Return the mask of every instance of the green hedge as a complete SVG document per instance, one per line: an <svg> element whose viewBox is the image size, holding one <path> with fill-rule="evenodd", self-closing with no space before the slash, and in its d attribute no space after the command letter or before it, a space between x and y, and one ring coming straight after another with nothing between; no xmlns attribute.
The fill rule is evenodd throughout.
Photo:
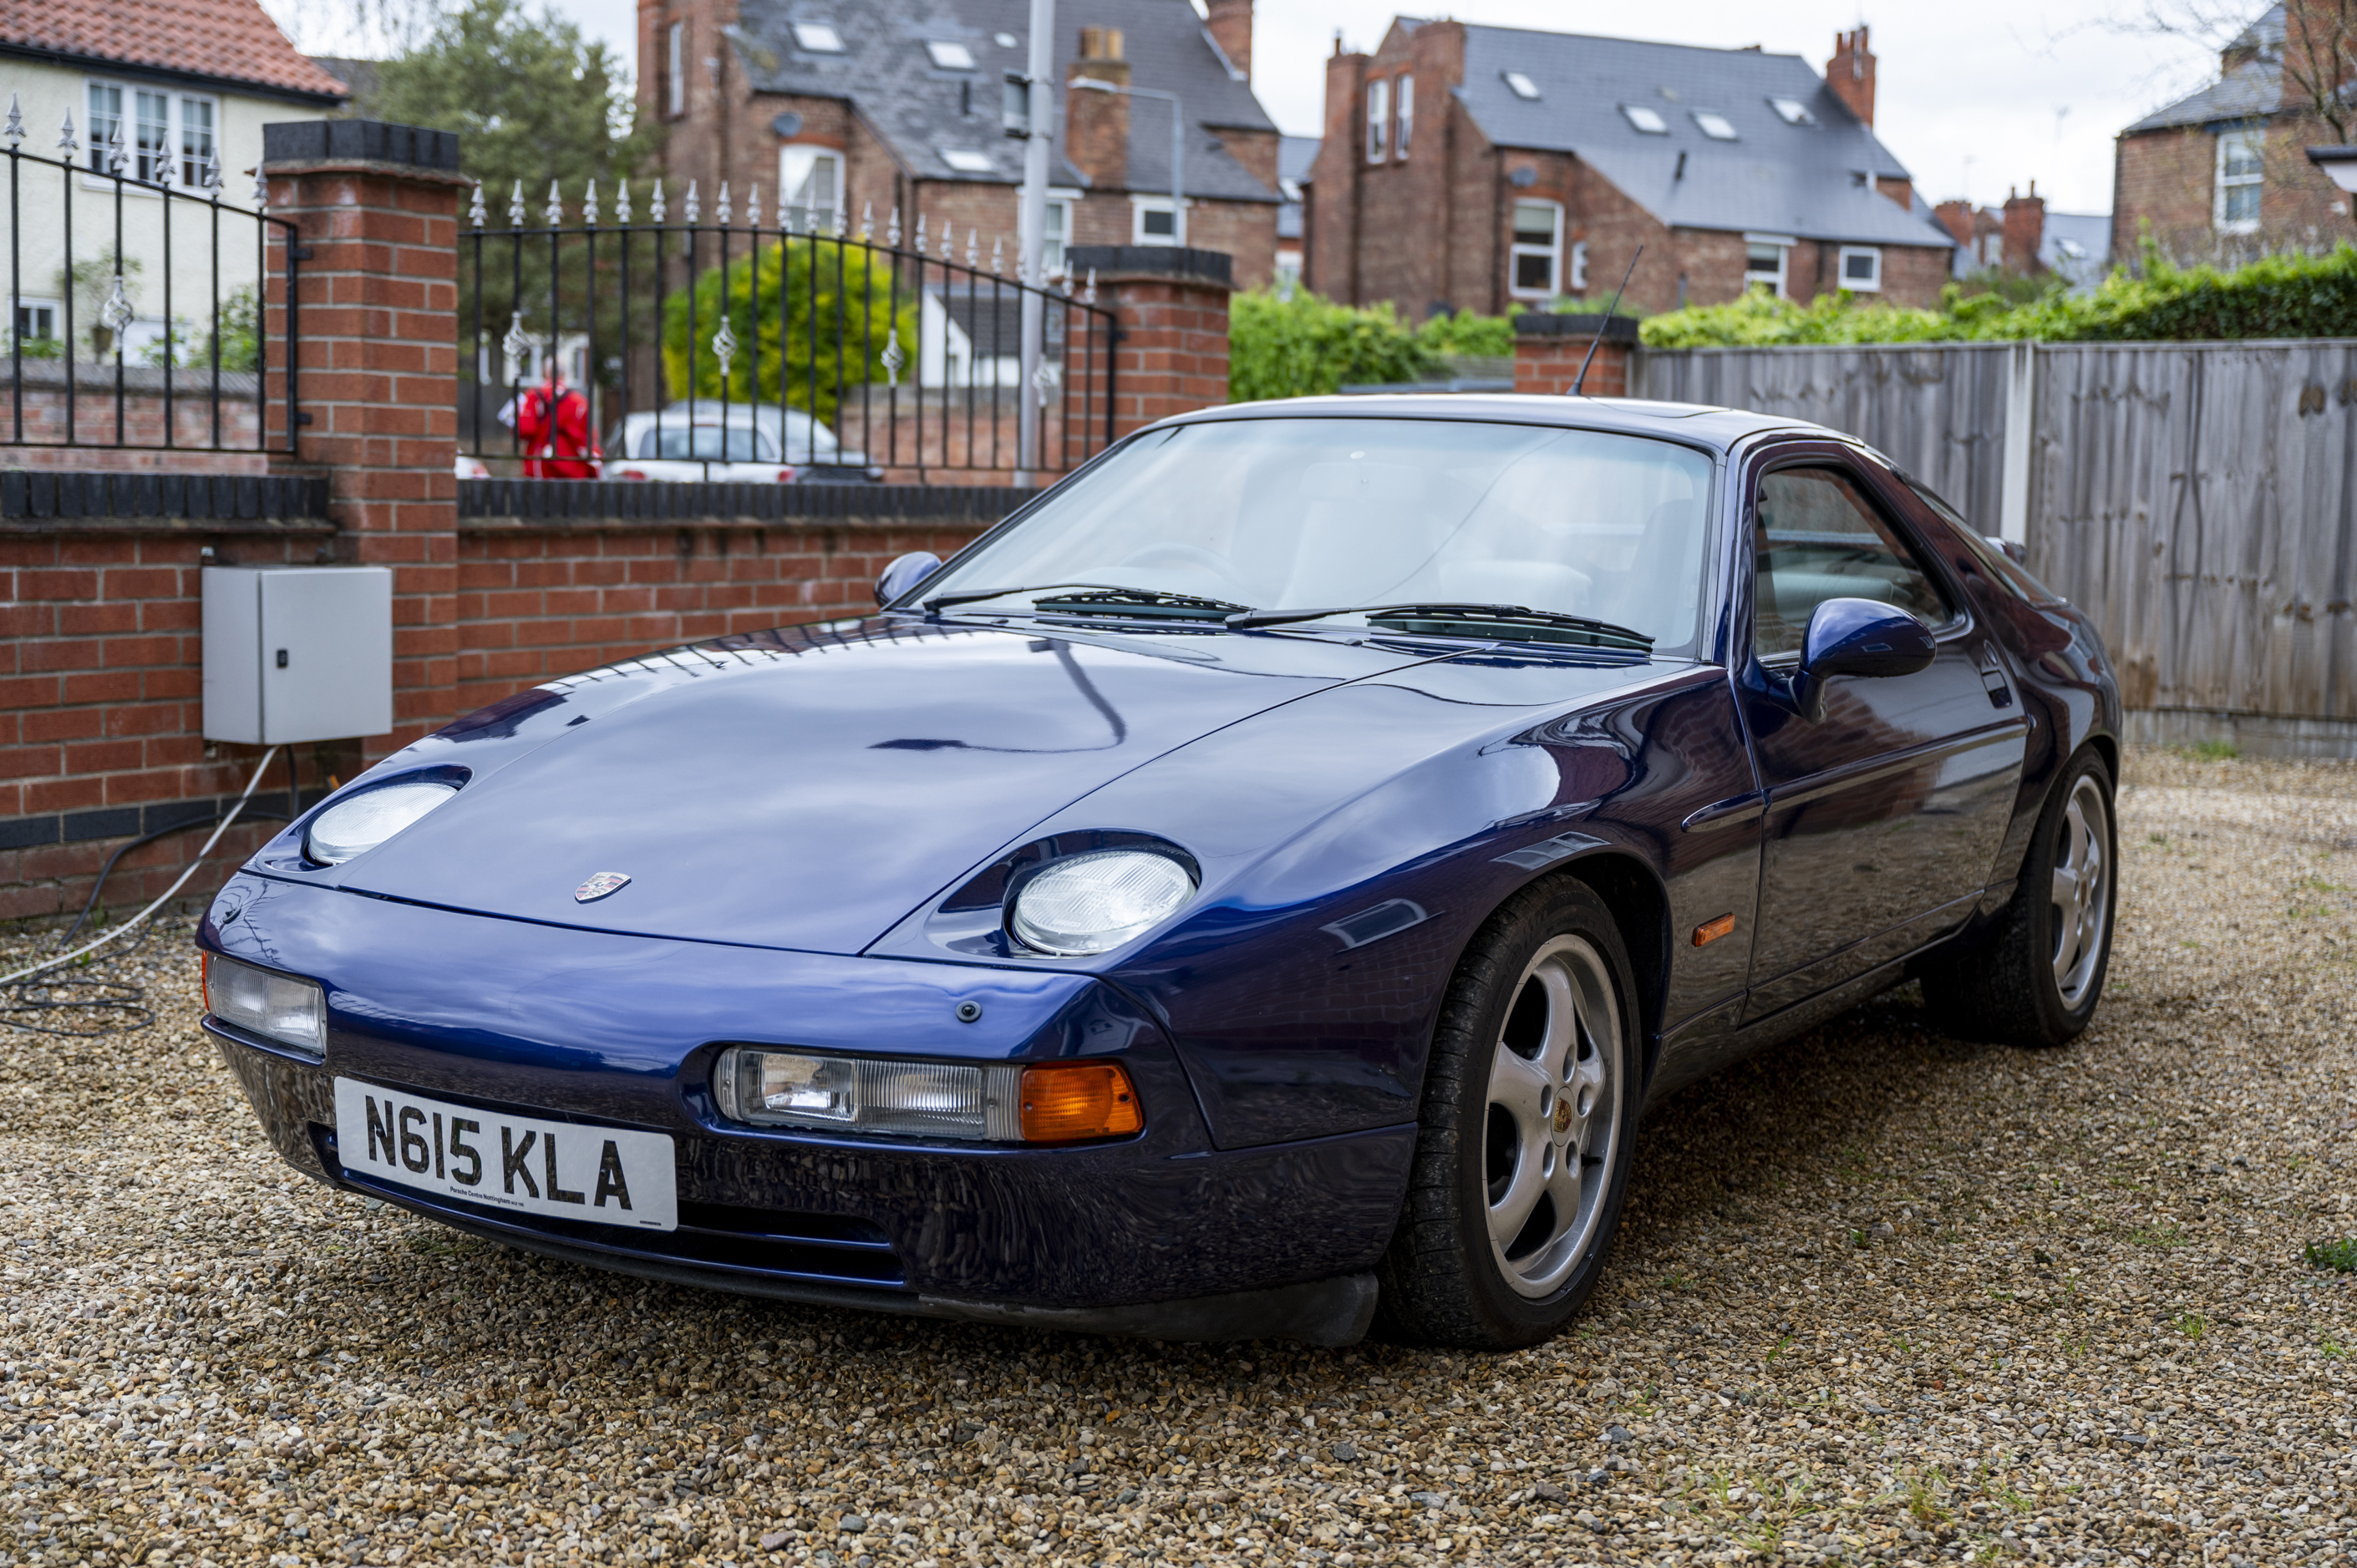
<svg viewBox="0 0 2357 1568"><path fill-rule="evenodd" d="M2147 245L2141 277L2115 270L2093 292L2076 295L2057 288L2018 305L1993 293L1970 295L1950 285L1937 310L1910 309L1840 295L1824 295L1805 306L1771 297L1760 289L1726 305L1695 307L1647 318L1640 331L1646 346L1663 349L1735 345L1941 341L2191 341L2357 336L2357 249L2345 243L2324 256L2270 256L2226 273L2207 265L2179 269Z"/></svg>
<svg viewBox="0 0 2357 1568"><path fill-rule="evenodd" d="M1513 332L1506 318L1468 315L1437 317L1415 328L1400 319L1390 304L1353 308L1297 287L1288 297L1264 289L1233 295L1231 307L1231 401L1250 401L1332 393L1341 386L1410 381L1444 374L1441 355L1512 355Z"/></svg>

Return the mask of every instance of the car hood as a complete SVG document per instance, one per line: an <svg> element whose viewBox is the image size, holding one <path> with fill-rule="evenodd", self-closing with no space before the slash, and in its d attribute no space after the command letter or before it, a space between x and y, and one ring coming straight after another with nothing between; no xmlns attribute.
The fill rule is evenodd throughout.
<svg viewBox="0 0 2357 1568"><path fill-rule="evenodd" d="M1116 778L1230 725L1331 687L1426 660L1429 653L1320 639L1114 633L1041 636L1033 627L926 628L880 618L851 632L816 628L728 639L616 666L517 695L386 760L361 785L421 768L466 768L468 782L454 799L387 843L338 868L305 868L292 829L256 857L255 869L393 898L487 914L632 933L852 954L1039 822ZM598 872L628 876L620 891L584 904L575 892Z"/></svg>

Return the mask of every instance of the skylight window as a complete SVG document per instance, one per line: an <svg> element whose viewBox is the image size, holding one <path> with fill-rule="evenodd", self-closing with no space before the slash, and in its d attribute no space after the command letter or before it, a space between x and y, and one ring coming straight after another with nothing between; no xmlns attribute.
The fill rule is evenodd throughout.
<svg viewBox="0 0 2357 1568"><path fill-rule="evenodd" d="M1524 100L1535 101L1541 97L1540 90L1534 81L1525 73L1514 70L1508 70L1501 73L1503 81L1516 96Z"/></svg>
<svg viewBox="0 0 2357 1568"><path fill-rule="evenodd" d="M943 40L928 40L924 46L933 65L938 69L948 70L972 70L976 69L975 59L967 46L961 42Z"/></svg>
<svg viewBox="0 0 2357 1568"><path fill-rule="evenodd" d="M791 26L797 46L807 53L843 53L845 47L837 30L833 25L820 22L793 22Z"/></svg>
<svg viewBox="0 0 2357 1568"><path fill-rule="evenodd" d="M1668 127L1663 116L1651 107L1640 104L1623 104L1620 110L1631 125L1642 134L1667 134Z"/></svg>
<svg viewBox="0 0 2357 1568"><path fill-rule="evenodd" d="M1692 117L1699 129L1710 139L1731 142L1738 139L1736 129L1726 117L1714 112L1697 110L1693 112Z"/></svg>
<svg viewBox="0 0 2357 1568"><path fill-rule="evenodd" d="M942 161L954 171L968 173L988 173L994 170L993 162L987 154L974 149L944 147L938 150Z"/></svg>
<svg viewBox="0 0 2357 1568"><path fill-rule="evenodd" d="M1814 117L1802 101L1791 97L1770 96L1768 101L1772 109L1784 123L1797 126L1809 126L1816 124Z"/></svg>

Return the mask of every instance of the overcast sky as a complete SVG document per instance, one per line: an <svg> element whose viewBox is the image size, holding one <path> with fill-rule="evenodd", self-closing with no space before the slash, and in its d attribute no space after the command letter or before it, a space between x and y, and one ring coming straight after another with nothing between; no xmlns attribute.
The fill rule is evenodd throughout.
<svg viewBox="0 0 2357 1568"><path fill-rule="evenodd" d="M1822 71L1837 30L1867 21L1878 63L1878 132L1932 201L1961 195L1988 204L2034 179L2054 210L2107 212L2111 204L2114 135L2129 122L2214 75L2215 55L2197 41L2137 35L2104 24L2157 0L2001 0L1861 8L1860 0L1687 0L1661 13L1594 0L1473 0L1453 14L1467 21L1730 48L1753 44L1799 56ZM1362 0L1259 0L1255 37L1255 86L1266 109L1286 132L1315 135L1320 128L1324 67L1338 27L1352 48L1373 48L1394 11ZM554 8L630 57L635 0L553 0ZM298 0L269 0L275 15L323 10Z"/></svg>

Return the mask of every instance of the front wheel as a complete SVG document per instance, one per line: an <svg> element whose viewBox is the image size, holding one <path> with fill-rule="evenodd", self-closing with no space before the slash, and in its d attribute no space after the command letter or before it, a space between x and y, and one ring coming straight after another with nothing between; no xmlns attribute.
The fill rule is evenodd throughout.
<svg viewBox="0 0 2357 1568"><path fill-rule="evenodd" d="M2012 897L1993 933L1970 950L1933 959L1921 973L1927 1006L1943 1030L1965 1037L2044 1047L2063 1044L2086 1029L2101 995L2110 959L2117 882L2113 779L2100 755L2085 750L2074 757L2041 813Z"/></svg>
<svg viewBox="0 0 2357 1568"><path fill-rule="evenodd" d="M1534 1344L1553 1336L1575 1313L1599 1278L1625 1195L1637 1107L1637 1025L1632 972L1616 926L1594 892L1578 882L1560 878L1519 894L1484 925L1450 985L1427 1068L1420 1131L1404 1216L1381 1270L1384 1326L1396 1337L1469 1348L1503 1349Z"/></svg>

